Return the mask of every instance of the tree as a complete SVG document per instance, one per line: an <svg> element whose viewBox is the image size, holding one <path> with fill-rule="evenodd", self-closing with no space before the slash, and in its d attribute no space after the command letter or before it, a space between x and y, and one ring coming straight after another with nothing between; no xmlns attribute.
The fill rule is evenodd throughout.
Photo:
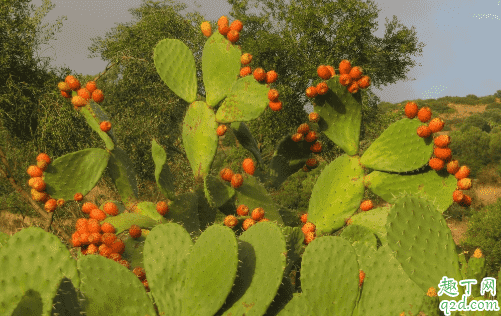
<svg viewBox="0 0 501 316"><path fill-rule="evenodd" d="M0 115L6 127L12 135L24 141L32 139L38 124L37 116L38 98L42 92L42 88L52 75L48 74L48 60L33 56L40 44L47 42L54 34L54 30L46 29L49 25L38 26L45 15L54 7L49 0L44 0L43 5L36 10L33 16L30 16L35 7L31 5L29 10L27 4L31 0L16 0L0 4L0 50L2 54L0 58ZM51 27L58 31L62 25L61 20ZM37 64L43 60L42 66Z"/></svg>

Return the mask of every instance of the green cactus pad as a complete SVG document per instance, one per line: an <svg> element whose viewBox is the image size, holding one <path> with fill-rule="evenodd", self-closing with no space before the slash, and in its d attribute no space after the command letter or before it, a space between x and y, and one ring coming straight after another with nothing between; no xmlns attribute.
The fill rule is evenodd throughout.
<svg viewBox="0 0 501 316"><path fill-rule="evenodd" d="M119 147L115 147L111 152L111 155L108 163L108 167L110 175L119 193L121 198L126 206L129 202L135 201L138 197L138 190L137 186L136 175L132 162L124 150Z"/></svg>
<svg viewBox="0 0 501 316"><path fill-rule="evenodd" d="M154 139L152 141L152 157L155 164L155 177L157 185L161 192L172 201L175 197L174 177L170 170L169 166L167 163L167 156L162 146Z"/></svg>
<svg viewBox="0 0 501 316"><path fill-rule="evenodd" d="M116 143L116 138L115 140L114 134L113 123L111 129L107 132L103 132L100 127L101 122L106 121L111 121L108 117L97 103L91 99L88 101L88 105L80 108L80 113L82 113L88 124L101 138L105 143L106 148L109 150L113 150Z"/></svg>
<svg viewBox="0 0 501 316"><path fill-rule="evenodd" d="M278 225L284 225L283 220L280 214L280 208L272 199L268 192L265 188L254 176L249 176L244 178L243 185L236 190L236 205L244 204L244 205L248 206L250 213L254 208L260 207L264 209L265 213L265 217L271 221L275 221Z"/></svg>
<svg viewBox="0 0 501 316"><path fill-rule="evenodd" d="M410 196L402 196L396 200L388 215L386 227L387 231L388 245L395 252L395 256L408 276L425 292L431 287L437 288L444 276L460 280L461 276L456 249L451 233L442 215L438 213L431 202L421 197L409 195ZM439 299L454 299L444 294ZM455 298L460 299L464 288L459 287L460 296Z"/></svg>
<svg viewBox="0 0 501 316"><path fill-rule="evenodd" d="M483 278L487 276L486 263L486 258L484 257L479 258L471 257L468 261L466 273L466 279L473 279L477 280L477 284L471 286L471 292L470 296L480 296L480 288Z"/></svg>
<svg viewBox="0 0 501 316"><path fill-rule="evenodd" d="M240 61L241 51L238 47L234 45L218 32L216 32L206 41L202 55L202 70L204 85L206 93L206 103L212 108L216 106L220 101L224 99L239 75L241 63Z"/></svg>
<svg viewBox="0 0 501 316"><path fill-rule="evenodd" d="M77 269L77 263L71 256L70 252L61 242L58 237L45 231L38 227L27 227L11 236L6 244L0 248L0 282L1 286L0 303L0 315L23 315L30 315L37 310L38 315L50 315L52 310L52 304L61 280L64 276L68 277L76 287L80 287L80 279Z"/></svg>
<svg viewBox="0 0 501 316"><path fill-rule="evenodd" d="M312 316L312 311L309 306L307 301L302 293L295 293L294 292L293 297L281 311L276 315L279 316L293 316L297 315Z"/></svg>
<svg viewBox="0 0 501 316"><path fill-rule="evenodd" d="M257 143L246 124L243 122L234 122L230 125L234 134L238 141L242 146L253 154L259 166L263 164L262 158Z"/></svg>
<svg viewBox="0 0 501 316"><path fill-rule="evenodd" d="M400 264L393 255L391 250L387 244L378 249L367 254L369 263L365 271L365 277L358 307L359 315L370 315L377 316L400 315L401 312L405 311L406 315L416 315L422 302L423 291L417 284L413 282L403 270Z"/></svg>
<svg viewBox="0 0 501 316"><path fill-rule="evenodd" d="M416 192L420 195L434 202L438 211L442 213L448 209L453 202L452 195L457 185L457 180L454 176L449 174L446 170L436 171L431 169L428 171L410 175L389 174L384 172L374 171L365 177L364 182L366 187L389 203L393 203L396 196L405 192Z"/></svg>
<svg viewBox="0 0 501 316"><path fill-rule="evenodd" d="M119 234L124 231L128 230L132 225L136 225L142 228L151 228L155 226L158 222L154 220L150 217L144 215L133 213L123 213L116 216L109 216L100 223L102 224L107 222L114 226L116 231L115 234Z"/></svg>
<svg viewBox="0 0 501 316"><path fill-rule="evenodd" d="M126 260L130 263L131 269L133 269L136 267L140 267L144 268L144 263L143 252L145 241L150 233L146 234L144 233L147 232L142 230L142 235L137 238L133 238L128 234L127 238L123 241L125 246L124 251L121 257Z"/></svg>
<svg viewBox="0 0 501 316"><path fill-rule="evenodd" d="M351 217L352 221L352 224L363 226L371 230L380 240L382 245L387 244L386 233L386 226L387 216L391 207L379 207L371 210L367 212L361 212Z"/></svg>
<svg viewBox="0 0 501 316"><path fill-rule="evenodd" d="M10 236L0 231L0 249L7 244L8 240L9 240Z"/></svg>
<svg viewBox="0 0 501 316"><path fill-rule="evenodd" d="M282 230L282 234L284 235L287 245L287 265L284 271L284 275L289 275L290 272L293 266L300 257L304 249L303 245L304 239L304 235L301 229L298 227L283 226Z"/></svg>
<svg viewBox="0 0 501 316"><path fill-rule="evenodd" d="M215 120L215 116L213 111L209 109L206 103L202 101L196 101L190 105L184 119L182 134L183 144L195 178L203 179L206 175L210 173L210 168L217 150L218 138L216 131L218 126Z"/></svg>
<svg viewBox="0 0 501 316"><path fill-rule="evenodd" d="M182 316L182 307L181 303L183 296L183 291L185 280L186 267L193 244L189 233L180 225L173 223L159 225L152 229L145 242L143 255L144 259L144 268L147 273L149 286L160 314L175 316Z"/></svg>
<svg viewBox="0 0 501 316"><path fill-rule="evenodd" d="M116 315L155 315L155 311L152 303L144 290L144 286L138 278L125 267L119 263L104 257L97 255L87 255L78 260L78 268L82 281L82 285L80 289L86 298L85 310L87 316Z"/></svg>
<svg viewBox="0 0 501 316"><path fill-rule="evenodd" d="M226 226L214 225L207 228L200 236L191 250L186 267L186 276L185 283L183 288L184 292L182 300L182 315L213 315L220 309L231 290L236 276L238 261L238 245L233 231Z"/></svg>
<svg viewBox="0 0 501 316"><path fill-rule="evenodd" d="M285 276L284 272L284 277L275 297L264 315L276 315L283 310L290 300L293 299L294 290L294 286L291 281L290 277Z"/></svg>
<svg viewBox="0 0 501 316"><path fill-rule="evenodd" d="M345 154L337 158L328 165L319 176L312 191L308 212L308 220L316 225L316 230L317 234L322 234L331 233L340 228L345 224L345 220L353 214L359 207L364 194L363 175L363 170L358 162L358 157L350 157Z"/></svg>
<svg viewBox="0 0 501 316"><path fill-rule="evenodd" d="M144 202L139 202L136 206L136 211L133 213L139 214L150 217L158 223L164 223L168 221L163 217L165 216L160 215L156 209L156 203L146 201Z"/></svg>
<svg viewBox="0 0 501 316"><path fill-rule="evenodd" d="M377 240L375 235L369 228L362 226L354 224L350 224L349 226L345 227L340 235L340 237L347 239L351 243L357 254L357 260L359 264L359 269L366 271L365 270L368 264L368 260L367 253L371 250L377 250Z"/></svg>
<svg viewBox="0 0 501 316"><path fill-rule="evenodd" d="M208 201L212 207L219 208L227 202L232 198L233 198L235 194L235 190L231 187L226 185L219 179L211 175L207 175L204 179L204 189L205 195Z"/></svg>
<svg viewBox="0 0 501 316"><path fill-rule="evenodd" d="M356 303L358 293L359 275L359 269L355 250L347 240L338 236L326 236L316 238L307 246L302 258L301 273L301 288L313 315L351 315Z"/></svg>
<svg viewBox="0 0 501 316"><path fill-rule="evenodd" d="M348 92L347 87L343 86L339 83L339 76L337 75L326 81L329 89L326 95L317 95L313 101L314 111L320 115L321 119L318 123L321 131L331 140L345 151L349 155L357 155L359 148L359 139L361 124L361 115L362 103L360 93L352 94Z"/></svg>
<svg viewBox="0 0 501 316"><path fill-rule="evenodd" d="M55 199L63 199L66 201L73 200L76 193L80 193L85 196L97 183L103 174L110 157L107 151L99 148L89 148L61 156L50 163L44 172L42 177L46 184L45 192Z"/></svg>
<svg viewBox="0 0 501 316"><path fill-rule="evenodd" d="M216 120L221 123L229 123L237 121L249 121L258 118L264 111L270 102L268 98L269 85L264 85L255 80L254 77L249 75L239 79L235 82L228 93L227 97L217 111L216 116Z"/></svg>
<svg viewBox="0 0 501 316"><path fill-rule="evenodd" d="M310 148L313 143L303 141L299 142L295 142L291 139L292 135L286 135L280 142L276 148L269 166L270 170L270 175L273 179L273 186L277 188L290 176L302 168L311 154Z"/></svg>
<svg viewBox="0 0 501 316"><path fill-rule="evenodd" d="M197 90L196 67L194 58L192 52L184 43L177 39L164 39L157 43L154 49L154 61L157 72L166 85L178 96L189 103L195 102L197 95Z"/></svg>
<svg viewBox="0 0 501 316"><path fill-rule="evenodd" d="M238 260L242 262L238 269L238 276L235 280L236 285L224 303L232 307L224 311L224 315L246 315L250 316L254 315L259 316L264 314L275 296L280 286L283 276L284 269L286 265L286 243L284 237L276 224L269 222L263 222L252 226L239 237L239 242Z"/></svg>
<svg viewBox="0 0 501 316"><path fill-rule="evenodd" d="M438 316L442 315L439 311L439 300L438 296L432 297L430 297L425 294L423 297L423 302L419 312L423 312L426 316Z"/></svg>
<svg viewBox="0 0 501 316"><path fill-rule="evenodd" d="M404 172L416 170L427 164L433 153L433 141L432 137L425 139L418 136L416 130L422 123L418 120L413 120L405 118L392 124L377 138L363 154L359 162L364 166L375 170L395 172Z"/></svg>
<svg viewBox="0 0 501 316"><path fill-rule="evenodd" d="M194 235L198 235L200 232L200 223L198 213L198 198L197 194L190 192L183 194L176 197L176 198L170 206L169 212L166 216L168 219L172 219L173 221L182 225L190 234Z"/></svg>
<svg viewBox="0 0 501 316"><path fill-rule="evenodd" d="M82 307L80 302L84 302L86 300L81 293L75 289L69 278L63 277L59 285L57 293L53 301L53 306L52 315L83 315L84 311ZM28 315L25 312L24 315Z"/></svg>
<svg viewBox="0 0 501 316"><path fill-rule="evenodd" d="M204 190L200 185L195 191L196 196L197 194L198 210L199 222L200 230L205 230L209 226L214 223L215 219L216 219L217 209L211 207L205 196Z"/></svg>

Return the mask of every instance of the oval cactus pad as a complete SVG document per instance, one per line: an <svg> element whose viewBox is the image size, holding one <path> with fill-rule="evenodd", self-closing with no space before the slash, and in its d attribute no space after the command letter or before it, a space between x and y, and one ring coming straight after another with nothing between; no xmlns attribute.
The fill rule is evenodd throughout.
<svg viewBox="0 0 501 316"><path fill-rule="evenodd" d="M264 111L270 102L267 95L269 90L268 85L264 85L255 80L254 77L250 75L239 79L235 82L223 103L216 113L216 120L221 123L229 123L237 121L249 121L258 118Z"/></svg>
<svg viewBox="0 0 501 316"><path fill-rule="evenodd" d="M110 155L107 151L99 148L88 148L59 157L49 164L43 175L43 178L46 184L46 192L55 199L73 200L75 193L80 193L85 196L97 183L101 177L109 161Z"/></svg>
<svg viewBox="0 0 501 316"><path fill-rule="evenodd" d="M234 45L218 32L215 32L206 42L202 55L202 66L203 80L206 93L206 101L209 106L213 107L225 97L238 77L239 75L241 63L240 61L241 51L238 47Z"/></svg>
<svg viewBox="0 0 501 316"><path fill-rule="evenodd" d="M203 179L210 172L210 168L217 150L218 138L216 131L218 125L215 120L215 116L213 110L209 109L206 103L202 101L197 101L190 104L184 120L182 134L183 144L195 178L199 178Z"/></svg>
<svg viewBox="0 0 501 316"><path fill-rule="evenodd" d="M348 92L347 88L339 83L339 76L335 76L326 82L329 89L325 95L319 95L315 97L313 103L315 112L319 114L322 119L319 122L320 130L331 140L345 151L349 155L354 155L358 153L359 145L359 139L361 124L361 111L362 107L360 93L352 94Z"/></svg>
<svg viewBox="0 0 501 316"><path fill-rule="evenodd" d="M344 225L345 219L351 216L359 207L364 194L363 175L363 170L358 162L359 157L350 157L345 154L337 158L328 165L319 176L316 182L311 195L308 212L308 220L316 225L316 230L318 234L331 233Z"/></svg>
<svg viewBox="0 0 501 316"><path fill-rule="evenodd" d="M157 72L166 85L177 95L188 103L192 103L196 100L197 92L196 67L194 58L192 52L184 43L177 39L165 39L158 42L154 49L154 61Z"/></svg>
<svg viewBox="0 0 501 316"><path fill-rule="evenodd" d="M366 167L376 170L382 171L399 172L405 172L415 170L427 164L433 152L433 142L431 137L424 139L418 136L416 132L417 128L423 124L418 120L413 120L405 118L394 123L387 128L370 146L361 156L360 163Z"/></svg>
<svg viewBox="0 0 501 316"><path fill-rule="evenodd" d="M152 141L152 157L155 164L155 177L157 185L161 192L171 200L175 199L175 195L174 176L170 170L169 166L167 163L167 156L164 149L154 138Z"/></svg>

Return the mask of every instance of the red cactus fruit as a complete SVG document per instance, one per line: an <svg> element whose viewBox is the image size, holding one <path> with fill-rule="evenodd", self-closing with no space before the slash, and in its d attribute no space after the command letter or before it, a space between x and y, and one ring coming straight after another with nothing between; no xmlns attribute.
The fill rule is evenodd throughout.
<svg viewBox="0 0 501 316"><path fill-rule="evenodd" d="M331 78L332 76L331 72L328 67L324 65L320 65L317 69L317 73L320 78L324 80L327 80Z"/></svg>
<svg viewBox="0 0 501 316"><path fill-rule="evenodd" d="M71 102L75 107L81 107L86 105L87 103L87 101L82 97L78 95L72 97Z"/></svg>
<svg viewBox="0 0 501 316"><path fill-rule="evenodd" d="M348 75L350 74L341 74L339 78L339 80L340 84L344 86L349 86L352 82L352 78Z"/></svg>
<svg viewBox="0 0 501 316"><path fill-rule="evenodd" d="M448 162L447 166L447 170L450 174L454 175L458 172L460 168L458 160L457 160L454 159L449 162Z"/></svg>
<svg viewBox="0 0 501 316"><path fill-rule="evenodd" d="M468 177L470 173L470 169L468 167L464 165L465 166L461 166L458 171L454 174L457 180L462 180L460 179L466 178Z"/></svg>
<svg viewBox="0 0 501 316"><path fill-rule="evenodd" d="M295 134L291 137L294 142L298 142L303 140L304 139L304 135L301 133L297 133Z"/></svg>
<svg viewBox="0 0 501 316"><path fill-rule="evenodd" d="M317 141L315 143L310 146L310 150L315 153L317 153L321 152L322 148L322 146L321 142Z"/></svg>
<svg viewBox="0 0 501 316"><path fill-rule="evenodd" d="M462 201L464 194L459 190L455 190L453 193L453 198L454 202L459 203Z"/></svg>
<svg viewBox="0 0 501 316"><path fill-rule="evenodd" d="M112 245L111 247L110 247L113 253L116 253L123 254L124 250L125 250L125 246L124 242L119 239L117 239Z"/></svg>
<svg viewBox="0 0 501 316"><path fill-rule="evenodd" d="M129 233L132 238L136 239L140 237L142 233L141 229L140 227L136 225L132 225L129 229Z"/></svg>
<svg viewBox="0 0 501 316"><path fill-rule="evenodd" d="M320 118L319 114L315 112L311 112L309 115L309 121L314 123L318 122Z"/></svg>
<svg viewBox="0 0 501 316"><path fill-rule="evenodd" d="M339 71L341 75L346 74L348 75L350 72L352 67L350 61L346 60L342 60L339 65Z"/></svg>
<svg viewBox="0 0 501 316"><path fill-rule="evenodd" d="M279 96L279 94L278 90L274 89L270 89L268 93L268 99L271 101L277 101Z"/></svg>
<svg viewBox="0 0 501 316"><path fill-rule="evenodd" d="M314 232L308 232L307 234L306 232L304 239L304 243L308 245L310 243L316 238L316 233Z"/></svg>
<svg viewBox="0 0 501 316"><path fill-rule="evenodd" d="M230 30L237 30L235 31L240 32L243 28L243 23L239 20L235 20L231 23L230 28Z"/></svg>
<svg viewBox="0 0 501 316"><path fill-rule="evenodd" d="M347 90L352 94L353 94L357 93L359 89L358 84L358 83L354 81L352 82L348 85L348 86Z"/></svg>
<svg viewBox="0 0 501 316"><path fill-rule="evenodd" d="M424 123L428 122L431 118L432 114L431 109L428 107L423 107L418 111L418 115L417 115L419 120Z"/></svg>
<svg viewBox="0 0 501 316"><path fill-rule="evenodd" d="M123 259L119 261L119 263L128 269L130 269L130 267L131 267L129 262L127 260Z"/></svg>
<svg viewBox="0 0 501 316"><path fill-rule="evenodd" d="M241 204L243 205L239 205L236 211L239 216L247 216L249 212L249 208L245 205Z"/></svg>
<svg viewBox="0 0 501 316"><path fill-rule="evenodd" d="M96 103L100 103L104 100L104 96L103 92L99 89L97 89L92 92L92 98Z"/></svg>
<svg viewBox="0 0 501 316"><path fill-rule="evenodd" d="M251 218L256 221L259 221L264 218L265 214L265 212L263 208L259 207L253 210L251 214Z"/></svg>
<svg viewBox="0 0 501 316"><path fill-rule="evenodd" d="M432 134L432 133L428 126L424 125L422 125L417 128L417 135L422 138L427 138L431 136Z"/></svg>
<svg viewBox="0 0 501 316"><path fill-rule="evenodd" d="M429 162L429 166L434 170L438 171L444 168L445 162L444 164L444 160L437 158L431 158Z"/></svg>
<svg viewBox="0 0 501 316"><path fill-rule="evenodd" d="M318 135L315 131L311 131L306 135L305 140L308 142L313 142L317 139Z"/></svg>
<svg viewBox="0 0 501 316"><path fill-rule="evenodd" d="M306 93L307 97L312 98L316 97L318 93L317 88L315 86L311 86L306 89Z"/></svg>
<svg viewBox="0 0 501 316"><path fill-rule="evenodd" d="M471 188L472 184L472 182L470 178L462 178L457 182L457 186L459 190L469 190Z"/></svg>
<svg viewBox="0 0 501 316"><path fill-rule="evenodd" d="M101 231L101 225L100 225L98 220L94 219L90 218L92 219L88 219L87 224L88 231L91 233L100 233Z"/></svg>
<svg viewBox="0 0 501 316"><path fill-rule="evenodd" d="M204 36L209 37L211 36L212 32L211 26L209 22L207 21L205 21L201 23L201 30Z"/></svg>
<svg viewBox="0 0 501 316"><path fill-rule="evenodd" d="M270 84L276 81L278 77L278 74L273 70L269 70L271 71L266 72L266 76L265 81L267 84Z"/></svg>
<svg viewBox="0 0 501 316"><path fill-rule="evenodd" d="M169 209L169 208L168 204L164 201L159 201L156 206L156 209L159 214L163 216L164 216L168 213Z"/></svg>
<svg viewBox="0 0 501 316"><path fill-rule="evenodd" d="M109 233L104 233L102 236L102 240L104 244L111 248L111 247L116 240L117 238L115 234Z"/></svg>
<svg viewBox="0 0 501 316"><path fill-rule="evenodd" d="M413 119L418 113L418 107L416 103L411 101L412 102L408 102L405 106L405 114L409 119Z"/></svg>
<svg viewBox="0 0 501 316"><path fill-rule="evenodd" d="M74 196L74 200L77 201L81 201L83 199L83 195L80 193L76 193Z"/></svg>
<svg viewBox="0 0 501 316"><path fill-rule="evenodd" d="M323 95L327 93L329 89L327 83L325 82L321 82L317 84L316 88L319 95Z"/></svg>
<svg viewBox="0 0 501 316"><path fill-rule="evenodd" d="M234 174L233 174L232 170L228 168L225 168L220 171L220 177L224 180L230 182Z"/></svg>
<svg viewBox="0 0 501 316"><path fill-rule="evenodd" d="M217 135L219 136L223 136L225 134L227 130L227 126L223 124L224 125L219 125L216 130Z"/></svg>
<svg viewBox="0 0 501 316"><path fill-rule="evenodd" d="M370 200L366 200L362 202L360 206L360 209L365 212L365 211L369 211L369 210L373 209L374 206L372 201Z"/></svg>
<svg viewBox="0 0 501 316"><path fill-rule="evenodd" d="M435 146L442 148L446 148L450 143L450 136L448 135L440 135L434 139L434 142Z"/></svg>
<svg viewBox="0 0 501 316"><path fill-rule="evenodd" d="M112 126L110 122L108 121L104 121L100 123L100 129L104 132L108 132L111 128Z"/></svg>
<svg viewBox="0 0 501 316"><path fill-rule="evenodd" d="M271 109L274 111L280 111L282 108L282 102L280 101L275 102L271 101L269 103L270 110Z"/></svg>
<svg viewBox="0 0 501 316"><path fill-rule="evenodd" d="M250 175L253 175L255 171L255 166L253 161L251 158L247 158L243 160L242 167L245 172Z"/></svg>
<svg viewBox="0 0 501 316"><path fill-rule="evenodd" d="M83 213L90 214L91 210L93 209L97 209L98 207L98 206L91 202L87 202L82 205L82 209L81 209Z"/></svg>
<svg viewBox="0 0 501 316"><path fill-rule="evenodd" d="M238 219L234 216L233 215L229 215L225 217L224 221L224 225L230 228L231 228L235 227L238 223Z"/></svg>
<svg viewBox="0 0 501 316"><path fill-rule="evenodd" d="M45 203L44 207L47 212L54 212L57 206L57 201L54 199L50 199Z"/></svg>
<svg viewBox="0 0 501 316"><path fill-rule="evenodd" d="M101 210L97 208L96 209L92 209L90 212L89 217L92 218L97 219L95 220L101 221L105 219L107 217L105 213Z"/></svg>
<svg viewBox="0 0 501 316"><path fill-rule="evenodd" d="M89 92L91 95L93 91L97 89L97 86L95 82L93 81L88 81L86 84L85 88L89 91Z"/></svg>
<svg viewBox="0 0 501 316"><path fill-rule="evenodd" d="M241 68L240 73L240 77L244 77L250 74L251 72L251 68L248 66Z"/></svg>
<svg viewBox="0 0 501 316"><path fill-rule="evenodd" d="M316 230L316 226L312 223L310 222L305 223L302 227L302 229L301 227L303 233L306 234L309 232L314 232Z"/></svg>
<svg viewBox="0 0 501 316"><path fill-rule="evenodd" d="M51 163L51 159L50 159L49 155L46 154L46 153L39 153L37 157L36 156L36 160L37 162L42 161L47 162L45 163L49 164Z"/></svg>
<svg viewBox="0 0 501 316"><path fill-rule="evenodd" d="M231 28L227 34L227 39L232 43L234 43L238 41L239 37L239 32L235 30L231 30Z"/></svg>
<svg viewBox="0 0 501 316"><path fill-rule="evenodd" d="M242 227L244 231L245 231L255 224L256 222L251 218L247 218L247 220L246 218L242 224Z"/></svg>
<svg viewBox="0 0 501 316"><path fill-rule="evenodd" d="M305 164L307 164L305 165L311 168L315 167L317 164L317 160L315 158L311 158L307 160Z"/></svg>
<svg viewBox="0 0 501 316"><path fill-rule="evenodd" d="M450 160L452 156L452 152L450 148L445 148L435 147L434 150L434 155L438 158L446 161Z"/></svg>
<svg viewBox="0 0 501 316"><path fill-rule="evenodd" d="M266 77L266 72L261 68L256 68L253 73L255 80L260 81L264 81Z"/></svg>
<svg viewBox="0 0 501 316"><path fill-rule="evenodd" d="M239 188L243 183L243 178L241 174L234 174L232 178L231 179L231 186L234 188Z"/></svg>
<svg viewBox="0 0 501 316"><path fill-rule="evenodd" d="M241 55L241 63L242 65L246 65L250 63L252 60L252 55L248 53L245 53Z"/></svg>
<svg viewBox="0 0 501 316"><path fill-rule="evenodd" d="M369 87L371 83L370 77L368 76L362 76L357 82L358 85L360 89L365 89Z"/></svg>
<svg viewBox="0 0 501 316"><path fill-rule="evenodd" d="M104 233L116 233L116 229L115 228L112 224L106 222L101 225L101 232Z"/></svg>
<svg viewBox="0 0 501 316"><path fill-rule="evenodd" d="M436 118L432 119L428 125L428 126L432 132L433 134L442 130L445 124L443 120L440 118Z"/></svg>
<svg viewBox="0 0 501 316"><path fill-rule="evenodd" d="M307 221L307 218L308 214L306 213L304 214L302 214L300 218L301 218L301 222L304 223L308 222Z"/></svg>
<svg viewBox="0 0 501 316"><path fill-rule="evenodd" d="M116 204L112 202L108 202L104 204L103 209L106 214L113 216L115 216L119 214L119 210Z"/></svg>
<svg viewBox="0 0 501 316"><path fill-rule="evenodd" d="M354 66L356 67L352 67L349 73L350 77L355 81L361 79L363 72L362 68L358 66Z"/></svg>
<svg viewBox="0 0 501 316"><path fill-rule="evenodd" d="M306 134L309 132L309 125L306 123L304 123L300 125L297 130L297 133Z"/></svg>
<svg viewBox="0 0 501 316"><path fill-rule="evenodd" d="M27 172L30 176L31 177L41 177L43 173L43 172L38 166L32 165L28 167Z"/></svg>

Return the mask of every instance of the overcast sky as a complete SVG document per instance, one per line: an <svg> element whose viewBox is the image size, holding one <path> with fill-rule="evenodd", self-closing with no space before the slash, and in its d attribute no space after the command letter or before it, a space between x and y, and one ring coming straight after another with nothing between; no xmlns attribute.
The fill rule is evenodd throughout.
<svg viewBox="0 0 501 316"><path fill-rule="evenodd" d="M501 24L501 1L487 0L374 0L380 10L377 21L380 28L373 34L381 39L384 35L385 16L391 21L394 14L408 29L415 25L418 41L426 44L421 57L413 57L417 65L407 74L408 78L416 78L412 81L401 81L374 91L382 101L396 103L408 99L423 99L472 94L479 96L491 95L501 88L501 65L499 61ZM142 0L51 0L57 6L48 13L42 24L55 21L59 17L65 15L69 18L64 21L62 29L49 44L41 46L39 56L53 58L51 66L66 66L78 73L94 75L104 70L108 63L98 58L87 59L88 47L92 44L90 39L98 36L102 36L118 23L132 22L132 16L127 10L141 6ZM232 6L223 0L181 0L189 6L180 13L184 16L189 12L197 11L208 20L216 20L222 15L227 15L231 23L232 17L228 15ZM262 12L250 5L251 13L257 14ZM33 0L32 3L37 6L42 5L42 0Z"/></svg>

